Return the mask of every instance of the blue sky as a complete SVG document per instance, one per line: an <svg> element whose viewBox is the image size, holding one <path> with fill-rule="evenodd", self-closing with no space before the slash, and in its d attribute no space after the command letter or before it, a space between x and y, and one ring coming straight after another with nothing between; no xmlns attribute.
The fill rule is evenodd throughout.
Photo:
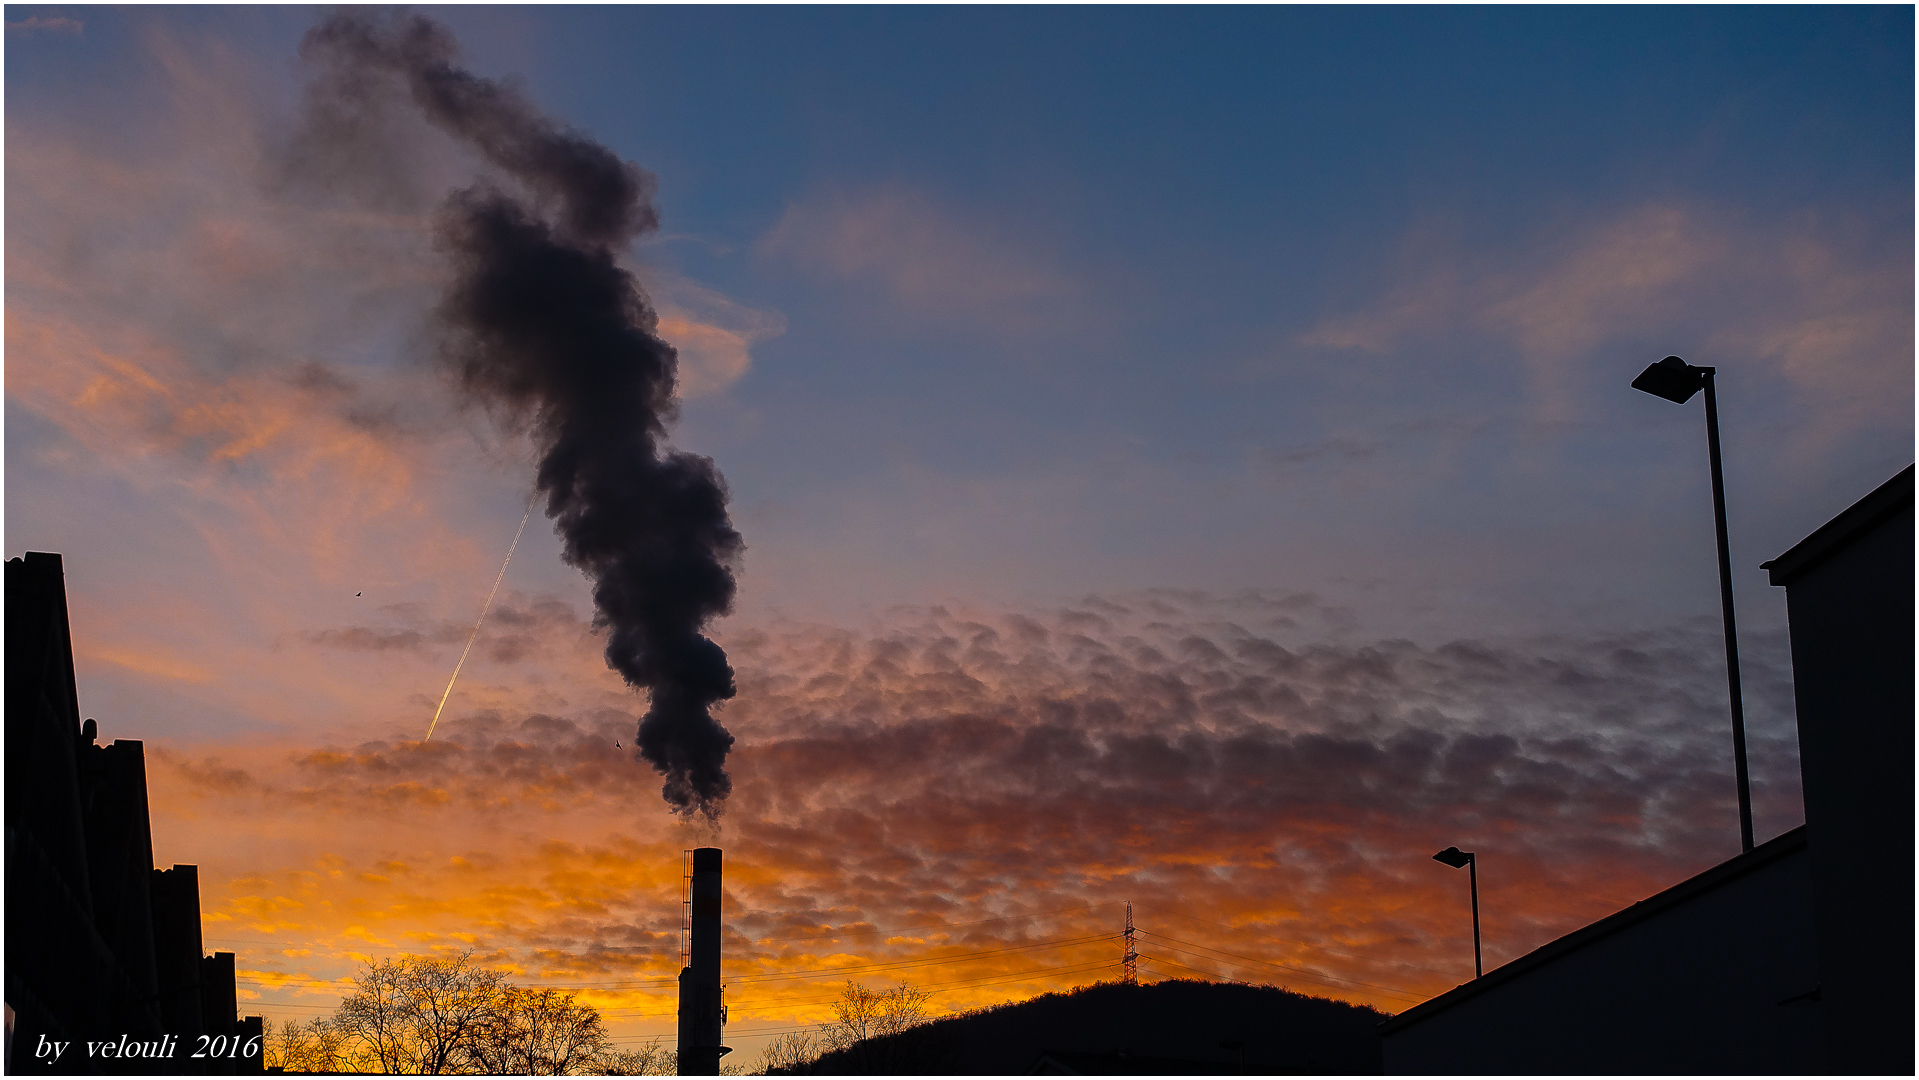
<svg viewBox="0 0 1919 1080"><path fill-rule="evenodd" d="M754 691L729 706L745 764L737 842L781 816L764 791L852 801L899 779L890 765L832 790L776 764L829 754L800 716L966 727L975 711L1052 725L1055 695L1098 692L1110 670L1050 649L1100 614L1112 656L1134 656L1143 692L1066 734L1105 746L1099 723L1152 727L1167 680L1232 682L1276 641L1311 657L1298 692L1322 711L1245 720L1259 739L1331 738L1522 759L1506 775L1584 776L1594 799L1637 799L1585 833L1588 810L1526 803L1561 779L1386 807L1356 778L1298 863L1356 896L1389 894L1411 871L1311 846L1392 813L1409 845L1503 843L1493 819L1537 832L1526 888L1537 909L1493 951L1512 956L1621 902L1570 855L1660 852L1646 889L1728 853L1730 791L1703 415L1630 390L1631 378L1668 352L1719 369L1732 543L1752 702L1762 834L1798 821L1782 598L1757 568L1913 460L1914 25L1910 7L430 8L463 42L468 64L655 174L662 226L628 253L681 356L685 395L674 441L717 461L747 546L737 612L714 627ZM238 761L293 786L361 783L298 752L424 729L531 491L528 447L456 401L430 363L444 263L430 224L446 193L486 174L458 145L399 109L377 160L294 165L310 9L7 7L7 549L65 552L85 708L156 750L155 811L238 868L294 877L337 859L426 864L432 838L330 840L227 836L206 806L303 829L195 762ZM528 715L594 733L633 706L587 630L588 588L536 518L504 579L502 612L448 703L450 729L477 748ZM950 643L991 624L1008 645L960 694L911 685L908 654L943 672ZM1134 800L1197 836L1232 815L1209 794L1166 794L1147 761ZM677 851L647 780L625 778L621 827ZM472 843L537 861L543 808ZM1643 766L1628 778L1563 749L1586 737ZM1243 721L1180 713L1194 746ZM890 704L809 697L867 678ZM1358 931L1280 922L1268 930L1291 941ZM1366 921L1398 950L1426 930ZM208 905L245 921L248 885ZM271 932L337 942L322 919ZM892 793L888 821L917 820L911 795Z"/></svg>
<svg viewBox="0 0 1919 1080"><path fill-rule="evenodd" d="M520 78L535 100L657 174L664 229L636 257L765 317L747 375L688 404L680 442L715 456L731 481L751 549L745 599L801 606L988 593L1008 599L1139 585L1333 589L1328 579L1376 578L1461 603L1464 617L1550 626L1575 607L1673 618L1712 599L1697 417L1625 390L1640 365L1673 350L1722 367L1736 550L1757 619L1779 617L1753 567L1909 457L1909 409L1877 409L1781 376L1778 322L1858 318L1852 307L1899 301L1911 257L1911 13L1895 8L1108 9L504 8L445 11L479 71ZM136 145L166 128L152 39L214 43L282 110L295 96L302 9L104 10L17 8L9 21L69 16L85 31L10 33L10 119ZM1908 343L1896 325L1822 360L1875 395L1910 388ZM1887 287L1868 300L1779 267L1796 251ZM1664 259L1660 282L1596 298L1584 294ZM1522 328L1554 302L1581 308L1577 329ZM1786 466L1768 452L1822 424L1834 427ZM820 553L859 551L856 581ZM1559 274L1553 295L1526 297L1527 280Z"/></svg>

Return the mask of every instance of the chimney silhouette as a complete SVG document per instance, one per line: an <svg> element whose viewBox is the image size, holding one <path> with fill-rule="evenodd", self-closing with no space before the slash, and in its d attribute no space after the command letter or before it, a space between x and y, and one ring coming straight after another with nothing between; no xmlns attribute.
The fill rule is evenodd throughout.
<svg viewBox="0 0 1919 1080"><path fill-rule="evenodd" d="M723 1021L720 975L721 909L721 848L693 849L690 888L690 965L683 968L679 978L678 1049L678 1074L688 1076L718 1076L720 1058L731 1049L720 1044Z"/></svg>

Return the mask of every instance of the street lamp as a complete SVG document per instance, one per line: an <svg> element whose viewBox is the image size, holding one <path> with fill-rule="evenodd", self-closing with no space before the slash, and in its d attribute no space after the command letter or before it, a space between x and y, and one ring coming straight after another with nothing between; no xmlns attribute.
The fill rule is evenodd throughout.
<svg viewBox="0 0 1919 1080"><path fill-rule="evenodd" d="M1733 598L1714 378L1716 368L1691 366L1677 356L1669 356L1650 366L1631 383L1633 388L1683 405L1699 390L1704 388L1712 488L1715 514L1720 587L1733 736L1735 769L1743 851L1752 851L1754 842Z"/></svg>
<svg viewBox="0 0 1919 1080"><path fill-rule="evenodd" d="M1476 879L1476 858L1474 852L1463 852L1454 845L1435 854L1432 858L1453 867L1469 869L1475 957L1475 978L1483 975Z"/></svg>

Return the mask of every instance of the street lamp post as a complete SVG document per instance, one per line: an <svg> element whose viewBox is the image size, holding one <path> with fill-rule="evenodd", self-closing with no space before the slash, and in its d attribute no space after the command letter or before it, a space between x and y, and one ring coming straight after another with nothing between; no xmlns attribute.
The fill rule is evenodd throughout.
<svg viewBox="0 0 1919 1080"><path fill-rule="evenodd" d="M1463 852L1454 845L1436 854L1432 857L1455 868L1469 868L1470 889L1475 959L1475 979L1483 975L1479 915L1476 880L1476 857L1474 852Z"/></svg>
<svg viewBox="0 0 1919 1080"><path fill-rule="evenodd" d="M1753 850L1754 841L1732 585L1715 388L1715 368L1690 366L1678 356L1669 356L1645 369L1631 384L1633 388L1683 405L1699 390L1704 388L1712 488L1715 516L1720 588L1734 748L1734 759L1743 852Z"/></svg>

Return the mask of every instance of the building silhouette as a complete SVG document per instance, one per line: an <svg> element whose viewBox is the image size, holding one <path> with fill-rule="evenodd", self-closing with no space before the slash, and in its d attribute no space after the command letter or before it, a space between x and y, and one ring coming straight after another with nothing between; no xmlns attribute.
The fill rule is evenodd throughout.
<svg viewBox="0 0 1919 1080"><path fill-rule="evenodd" d="M1914 471L1910 466L1763 567L1787 593L1806 824L1380 1024L1387 1073L1825 1073L1912 1074L1914 1066Z"/></svg>
<svg viewBox="0 0 1919 1080"><path fill-rule="evenodd" d="M79 715L61 556L31 552L6 563L5 842L6 1073L258 1073L264 1057L231 1056L236 1037L242 1046L263 1033L261 1017L237 1018L234 955L202 953L197 866L154 869L143 744L133 739L98 745L96 723Z"/></svg>

